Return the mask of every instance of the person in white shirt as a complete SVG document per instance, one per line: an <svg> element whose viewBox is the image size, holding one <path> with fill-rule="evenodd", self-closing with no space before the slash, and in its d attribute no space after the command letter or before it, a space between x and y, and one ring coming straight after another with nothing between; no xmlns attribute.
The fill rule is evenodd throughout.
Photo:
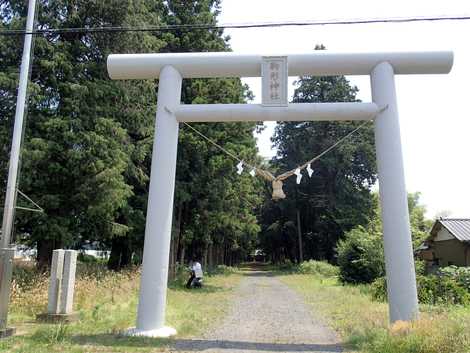
<svg viewBox="0 0 470 353"><path fill-rule="evenodd" d="M188 288L196 287L200 287L202 282L203 274L202 267L200 263L195 259L194 258L190 267L191 271L191 276L188 280L186 286Z"/></svg>

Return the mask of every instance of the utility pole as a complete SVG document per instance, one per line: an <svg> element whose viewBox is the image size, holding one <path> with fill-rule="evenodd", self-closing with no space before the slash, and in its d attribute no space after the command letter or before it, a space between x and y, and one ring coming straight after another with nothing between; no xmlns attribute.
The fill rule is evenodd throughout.
<svg viewBox="0 0 470 353"><path fill-rule="evenodd" d="M3 218L0 249L0 338L9 336L15 333L15 328L7 328L7 321L14 253L15 249L10 246L16 202L19 160L20 156L24 118L26 108L27 90L29 75L30 59L33 37L32 31L34 27L36 0L29 0L24 46L20 73L13 134L8 177Z"/></svg>

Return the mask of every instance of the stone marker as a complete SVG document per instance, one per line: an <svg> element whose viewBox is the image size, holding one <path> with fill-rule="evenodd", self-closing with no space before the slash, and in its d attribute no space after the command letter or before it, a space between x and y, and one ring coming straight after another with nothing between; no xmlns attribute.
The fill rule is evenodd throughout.
<svg viewBox="0 0 470 353"><path fill-rule="evenodd" d="M59 314L59 308L60 298L59 294L61 289L61 284L63 271L64 255L64 250L61 249L53 250L53 254L51 266L51 273L49 286L48 293L48 302L47 313L52 314Z"/></svg>
<svg viewBox="0 0 470 353"><path fill-rule="evenodd" d="M73 306L74 288L75 282L76 262L77 256L77 252L73 250L66 250L64 255L63 272L61 290L60 297L59 314L72 314Z"/></svg>
<svg viewBox="0 0 470 353"><path fill-rule="evenodd" d="M51 274L48 295L48 303L47 312L37 316L38 320L50 322L66 323L78 320L78 314L73 312L73 302L75 278L77 251L73 250L69 250L55 249L53 253L51 268Z"/></svg>

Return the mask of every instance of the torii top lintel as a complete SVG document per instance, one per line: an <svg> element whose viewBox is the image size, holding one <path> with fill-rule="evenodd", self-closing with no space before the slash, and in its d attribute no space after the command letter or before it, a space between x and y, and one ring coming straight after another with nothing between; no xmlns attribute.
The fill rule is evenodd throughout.
<svg viewBox="0 0 470 353"><path fill-rule="evenodd" d="M229 52L204 52L200 53L172 53L150 54L113 54L108 56L107 63L109 76L113 79L145 79L158 78L161 70L164 66L171 65L185 78L236 77L261 77L261 69L262 55L240 54ZM395 74L445 74L450 72L453 64L453 51L400 52L354 53L338 53L326 51L316 51L311 53L287 55L288 59L288 71L290 76L313 75L318 76L341 75L369 75L374 67L382 62L388 62L393 66Z"/></svg>

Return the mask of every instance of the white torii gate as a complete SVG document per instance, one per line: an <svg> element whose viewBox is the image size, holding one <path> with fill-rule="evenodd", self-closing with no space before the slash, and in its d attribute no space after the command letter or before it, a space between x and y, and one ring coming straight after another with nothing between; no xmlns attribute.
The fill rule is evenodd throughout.
<svg viewBox="0 0 470 353"><path fill-rule="evenodd" d="M337 53L318 51L313 53L288 55L288 71L290 76L371 75L372 103L319 103L289 104L284 107L246 104L184 105L180 104L182 78L244 77L260 77L262 72L263 55L243 55L232 53L125 54L109 55L108 60L108 71L111 79L148 79L159 78L158 100L146 223L142 276L136 328L129 332L134 335L165 337L175 334L176 330L165 326L165 313L177 151L179 122L251 121L366 120L375 119L375 137L386 267L390 321L412 320L418 316L418 303L402 154L394 74L444 74L450 72L453 62L453 52L351 53Z"/></svg>

